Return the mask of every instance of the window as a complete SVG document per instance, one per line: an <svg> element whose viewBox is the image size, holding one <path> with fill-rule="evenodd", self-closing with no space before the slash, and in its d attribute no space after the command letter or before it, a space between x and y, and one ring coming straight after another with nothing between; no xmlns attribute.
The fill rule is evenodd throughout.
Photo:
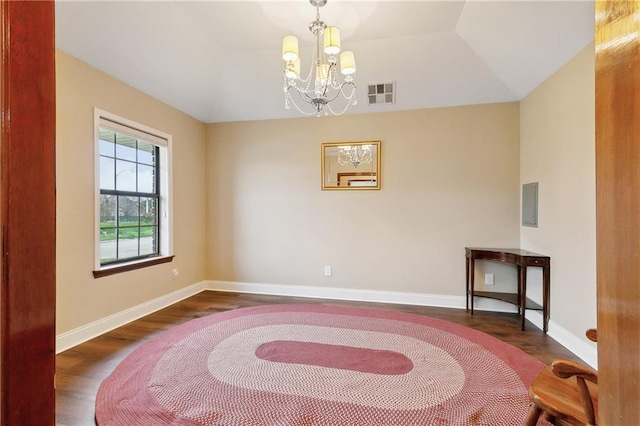
<svg viewBox="0 0 640 426"><path fill-rule="evenodd" d="M170 205L170 136L158 131L96 109L96 269L94 276L100 276L153 264L171 260ZM116 268L125 264L125 268Z"/></svg>

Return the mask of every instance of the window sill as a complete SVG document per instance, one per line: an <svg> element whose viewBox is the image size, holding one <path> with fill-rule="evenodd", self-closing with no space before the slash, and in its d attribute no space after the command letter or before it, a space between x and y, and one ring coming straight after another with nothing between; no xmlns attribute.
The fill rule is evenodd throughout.
<svg viewBox="0 0 640 426"><path fill-rule="evenodd" d="M139 261L107 267L99 270L94 270L93 273L94 278L99 278L116 274L129 271L140 269L151 266L166 263L172 262L174 255L166 256L156 257Z"/></svg>

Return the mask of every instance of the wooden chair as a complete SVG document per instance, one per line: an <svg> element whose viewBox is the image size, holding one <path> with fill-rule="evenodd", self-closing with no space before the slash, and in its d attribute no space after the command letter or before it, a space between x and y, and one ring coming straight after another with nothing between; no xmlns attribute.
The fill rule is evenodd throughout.
<svg viewBox="0 0 640 426"><path fill-rule="evenodd" d="M530 387L530 395L533 402L525 426L535 426L541 416L555 425L596 425L598 401L597 390L597 372L589 367L572 361L560 359L553 362L551 366L541 371ZM592 329L587 332L587 337L593 341L597 340L596 329Z"/></svg>

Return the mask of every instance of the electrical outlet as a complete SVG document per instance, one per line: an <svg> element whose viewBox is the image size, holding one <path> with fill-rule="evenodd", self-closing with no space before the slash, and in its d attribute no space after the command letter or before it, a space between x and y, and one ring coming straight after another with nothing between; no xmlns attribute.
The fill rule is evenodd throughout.
<svg viewBox="0 0 640 426"><path fill-rule="evenodd" d="M488 286L490 286L494 285L494 274L487 273L485 276L484 284Z"/></svg>
<svg viewBox="0 0 640 426"><path fill-rule="evenodd" d="M173 279L177 279L179 275L179 270L177 269L173 269L172 273L172 277Z"/></svg>
<svg viewBox="0 0 640 426"><path fill-rule="evenodd" d="M332 267L330 266L324 266L324 276L329 277L333 276L332 275Z"/></svg>

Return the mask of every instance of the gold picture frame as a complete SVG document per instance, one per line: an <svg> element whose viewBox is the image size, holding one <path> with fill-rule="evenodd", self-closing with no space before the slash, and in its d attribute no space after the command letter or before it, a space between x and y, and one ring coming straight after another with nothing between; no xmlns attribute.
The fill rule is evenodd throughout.
<svg viewBox="0 0 640 426"><path fill-rule="evenodd" d="M380 166L381 162L381 141L361 141L357 142L329 142L321 144L321 186L322 190L379 190L381 186Z"/></svg>

